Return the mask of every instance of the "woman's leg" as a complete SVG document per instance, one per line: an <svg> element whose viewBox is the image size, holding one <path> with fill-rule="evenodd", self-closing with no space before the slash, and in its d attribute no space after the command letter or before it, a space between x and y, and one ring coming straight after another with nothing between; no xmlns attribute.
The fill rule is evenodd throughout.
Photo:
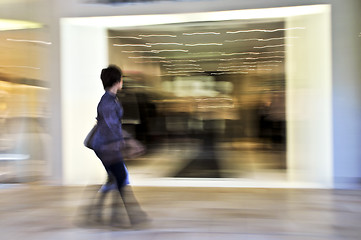
<svg viewBox="0 0 361 240"><path fill-rule="evenodd" d="M102 160L104 166L109 174L111 174L116 182L117 186L130 220L131 224L135 224L143 222L147 219L146 215L141 209L129 186L125 186L128 184L128 172L125 167L122 156L121 152L109 151L110 152L106 151L102 152L97 152L98 157Z"/></svg>
<svg viewBox="0 0 361 240"><path fill-rule="evenodd" d="M127 176L126 170L125 170L123 162L119 161L119 162L111 164L112 165L108 166L107 167L108 172L112 175L116 183L119 190L120 191L122 187L123 186L124 186Z"/></svg>
<svg viewBox="0 0 361 240"><path fill-rule="evenodd" d="M127 185L123 187L120 193L122 197L124 204L125 207L128 213L129 218L132 225L136 225L137 224L142 223L148 220L147 214L143 211L138 202L132 190L131 186Z"/></svg>
<svg viewBox="0 0 361 240"><path fill-rule="evenodd" d="M132 191L131 187L126 185L127 173L124 163L123 162L119 162L119 163L112 164L112 165L108 167L109 172L111 172L115 179L117 183L119 192L122 198L125 207L132 225L135 224L142 222L146 220L146 215L139 205Z"/></svg>

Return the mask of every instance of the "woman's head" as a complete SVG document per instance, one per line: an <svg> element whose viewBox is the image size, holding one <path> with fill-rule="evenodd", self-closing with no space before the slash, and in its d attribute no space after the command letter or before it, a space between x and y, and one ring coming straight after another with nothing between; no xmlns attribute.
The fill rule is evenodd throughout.
<svg viewBox="0 0 361 240"><path fill-rule="evenodd" d="M110 88L121 81L122 76L122 72L120 68L114 65L110 65L106 68L102 69L100 77L102 81L104 89L106 90Z"/></svg>

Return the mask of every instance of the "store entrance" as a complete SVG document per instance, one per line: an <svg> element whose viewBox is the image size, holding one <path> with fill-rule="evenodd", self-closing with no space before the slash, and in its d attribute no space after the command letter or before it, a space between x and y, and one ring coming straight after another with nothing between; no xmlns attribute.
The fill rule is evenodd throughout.
<svg viewBox="0 0 361 240"><path fill-rule="evenodd" d="M124 124L148 149L148 154L138 159L134 159L128 162L129 166L159 177L194 178L246 178L271 174L284 174L287 168L286 159L286 117L285 61L285 42L287 29L282 19L255 22L243 20L211 22L198 22L136 27L129 29L108 29L109 62L119 65L125 71L124 90L119 95L125 109Z"/></svg>

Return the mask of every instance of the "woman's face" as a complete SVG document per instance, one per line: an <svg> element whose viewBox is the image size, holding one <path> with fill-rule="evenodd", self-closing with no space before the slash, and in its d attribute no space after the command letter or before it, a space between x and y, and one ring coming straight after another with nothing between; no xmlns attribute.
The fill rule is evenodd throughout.
<svg viewBox="0 0 361 240"><path fill-rule="evenodd" d="M122 76L118 86L118 90L120 91L122 89L123 85L123 79Z"/></svg>

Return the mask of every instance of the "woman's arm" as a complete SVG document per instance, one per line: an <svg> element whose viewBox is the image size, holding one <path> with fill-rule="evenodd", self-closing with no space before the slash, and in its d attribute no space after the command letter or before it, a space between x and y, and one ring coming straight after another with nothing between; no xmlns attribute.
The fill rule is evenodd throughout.
<svg viewBox="0 0 361 240"><path fill-rule="evenodd" d="M122 108L114 102L110 102L112 103L104 104L102 110L101 108L101 112L103 116L105 122L111 131L115 136L117 140L121 140L123 139L121 125L120 118L119 114L120 116L122 113Z"/></svg>

